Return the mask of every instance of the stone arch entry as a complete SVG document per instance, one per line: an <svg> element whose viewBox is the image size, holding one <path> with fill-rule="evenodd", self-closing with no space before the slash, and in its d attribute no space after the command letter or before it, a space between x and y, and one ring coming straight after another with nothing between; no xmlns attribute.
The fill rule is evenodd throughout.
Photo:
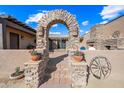
<svg viewBox="0 0 124 93"><path fill-rule="evenodd" d="M43 60L41 60L37 62L31 63L33 62L27 63L25 63L25 78L26 82L25 83L27 87L40 87L41 84L43 84L44 77L45 75L45 71L47 64L49 60L49 43L48 39L49 33L49 29L53 24L58 23L58 22L66 25L69 31L69 37L68 42L66 46L66 48L69 52L69 54L70 56L72 52L69 51L74 51L79 49L80 44L79 43L79 27L75 17L71 14L65 10L61 10L63 9L59 10L54 10L47 13L43 15L39 23L39 25L37 33L37 50L39 53L43 53ZM73 64L71 64L71 78L69 78L71 81L71 87L77 87L75 86L82 87L85 85L86 85L86 78L87 74L84 72L87 72L87 64L75 64L76 62ZM84 78L81 77L83 76Z"/></svg>
<svg viewBox="0 0 124 93"><path fill-rule="evenodd" d="M51 26L57 23L61 23L63 24L68 28L69 32L69 37L68 44L67 46L71 45L71 47L76 40L79 41L79 29L78 22L76 20L75 16L74 16L67 11L65 10L59 9L61 10L55 10L47 12L49 13L43 14L43 15L39 22L39 25L37 33L37 49L43 49L45 50L45 54L48 55L49 55L49 43L48 38L49 34L49 30ZM73 40L73 44L72 42Z"/></svg>

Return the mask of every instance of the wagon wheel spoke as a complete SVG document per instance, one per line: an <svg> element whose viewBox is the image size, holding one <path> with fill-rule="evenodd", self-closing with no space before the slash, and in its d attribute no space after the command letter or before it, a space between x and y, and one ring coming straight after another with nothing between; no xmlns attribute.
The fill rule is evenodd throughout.
<svg viewBox="0 0 124 93"><path fill-rule="evenodd" d="M99 69L98 73L96 75L97 78L100 79L101 79L101 70Z"/></svg>
<svg viewBox="0 0 124 93"><path fill-rule="evenodd" d="M100 66L101 61L100 63L100 58L98 56L98 63Z"/></svg>
<svg viewBox="0 0 124 93"><path fill-rule="evenodd" d="M94 60L97 65L99 65L99 63L95 58Z"/></svg>
<svg viewBox="0 0 124 93"><path fill-rule="evenodd" d="M103 66L102 69L106 71L110 70L112 69L108 66L107 68L107 66Z"/></svg>
<svg viewBox="0 0 124 93"><path fill-rule="evenodd" d="M99 72L99 69L98 69L94 71L94 75L95 74Z"/></svg>
<svg viewBox="0 0 124 93"><path fill-rule="evenodd" d="M90 67L93 69L98 69L98 67Z"/></svg>
<svg viewBox="0 0 124 93"><path fill-rule="evenodd" d="M102 71L100 69L100 77L99 77L101 80L102 76Z"/></svg>
<svg viewBox="0 0 124 93"><path fill-rule="evenodd" d="M98 65L94 64L93 65L92 63L91 68L96 69L94 68L98 68Z"/></svg>
<svg viewBox="0 0 124 93"><path fill-rule="evenodd" d="M105 74L103 69L101 69L101 71L105 79L106 74Z"/></svg>

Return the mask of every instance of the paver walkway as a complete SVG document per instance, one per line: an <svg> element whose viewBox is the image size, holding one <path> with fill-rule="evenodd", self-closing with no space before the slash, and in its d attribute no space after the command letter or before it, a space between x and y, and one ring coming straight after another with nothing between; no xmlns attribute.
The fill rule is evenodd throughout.
<svg viewBox="0 0 124 93"><path fill-rule="evenodd" d="M52 87L59 88L66 88L70 87L70 83L69 72L69 63L67 59L68 59L67 54L66 55L65 51L58 51L54 52L51 52L50 55L50 59L47 65L46 73L45 74L45 78L44 83L39 87L46 88L54 88Z"/></svg>

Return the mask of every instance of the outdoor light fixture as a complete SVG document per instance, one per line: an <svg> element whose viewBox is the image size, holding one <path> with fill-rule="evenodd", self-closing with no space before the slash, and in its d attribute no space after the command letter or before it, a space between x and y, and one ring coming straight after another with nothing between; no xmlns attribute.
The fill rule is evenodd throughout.
<svg viewBox="0 0 124 93"><path fill-rule="evenodd" d="M21 35L21 39L24 39L24 36Z"/></svg>

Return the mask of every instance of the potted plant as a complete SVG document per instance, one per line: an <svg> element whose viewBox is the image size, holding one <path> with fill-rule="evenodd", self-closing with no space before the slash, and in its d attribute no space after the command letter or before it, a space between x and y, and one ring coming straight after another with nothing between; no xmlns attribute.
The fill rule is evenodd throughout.
<svg viewBox="0 0 124 93"><path fill-rule="evenodd" d="M31 51L30 52L32 61L36 61L41 60L41 54L39 53L34 49Z"/></svg>
<svg viewBox="0 0 124 93"><path fill-rule="evenodd" d="M27 49L32 49L36 47L31 44L30 43L27 47Z"/></svg>
<svg viewBox="0 0 124 93"><path fill-rule="evenodd" d="M78 62L87 61L85 60L85 56L84 52L78 51L76 51L72 57L76 62Z"/></svg>
<svg viewBox="0 0 124 93"><path fill-rule="evenodd" d="M20 70L20 67L16 67L15 72L11 74L9 78L13 80L14 79L20 79L24 77L24 70Z"/></svg>

